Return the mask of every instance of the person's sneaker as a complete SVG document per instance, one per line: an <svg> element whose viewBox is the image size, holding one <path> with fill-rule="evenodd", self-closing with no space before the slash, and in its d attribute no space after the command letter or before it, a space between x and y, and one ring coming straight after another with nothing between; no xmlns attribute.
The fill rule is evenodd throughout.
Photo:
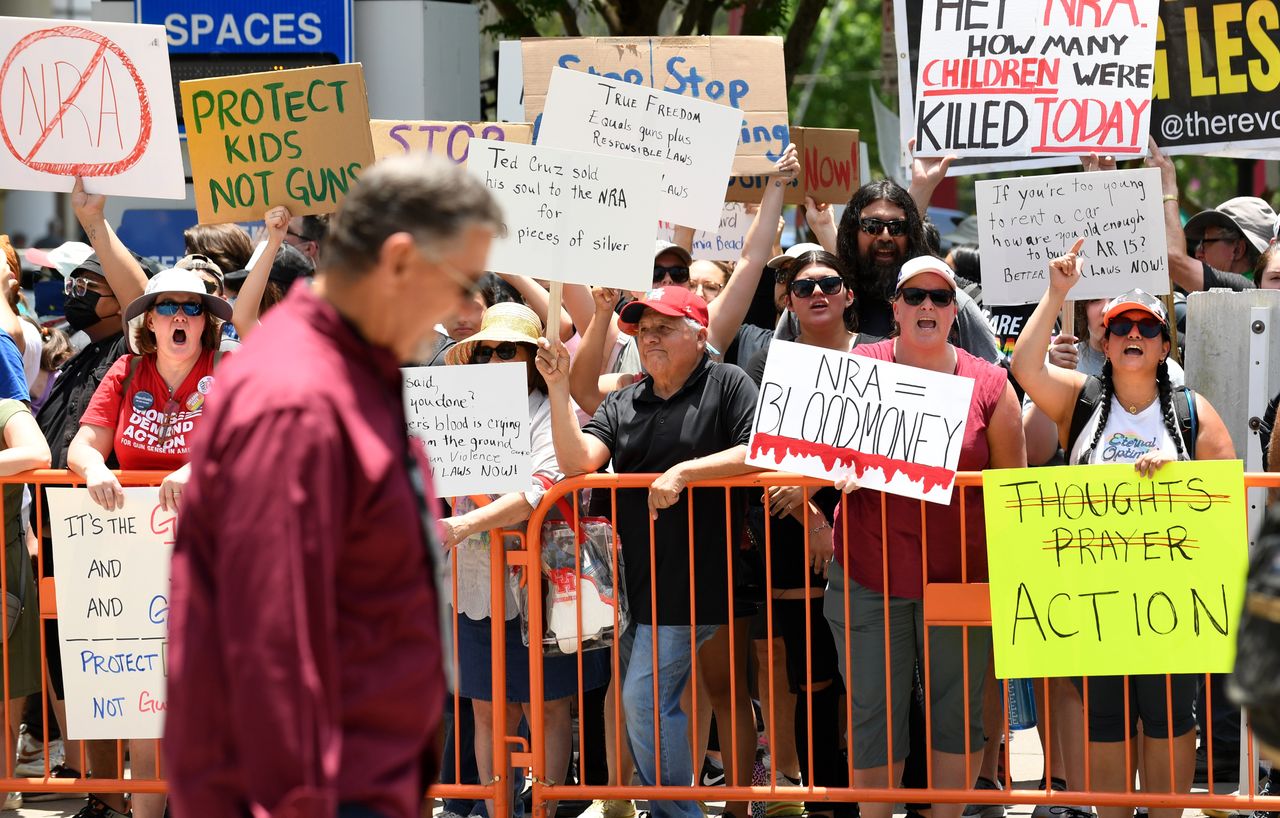
<svg viewBox="0 0 1280 818"><path fill-rule="evenodd" d="M1270 776L1262 778L1257 793L1258 796L1280 796L1280 785L1273 788L1271 783ZM1280 818L1280 811L1255 810L1251 813L1250 818Z"/></svg>
<svg viewBox="0 0 1280 818"><path fill-rule="evenodd" d="M1055 806L1053 805L1042 804L1035 807L1032 813L1032 818L1066 818L1058 812L1054 812ZM1058 778L1053 778L1050 783L1051 792L1061 792L1067 789L1065 780ZM1042 791L1045 789L1045 780L1042 778L1039 783L1038 789Z"/></svg>
<svg viewBox="0 0 1280 818"><path fill-rule="evenodd" d="M88 793L72 793L42 791L38 792L23 792L24 801L31 803L58 800L86 798ZM82 777L80 772L64 764L60 764L50 770L50 779L77 779ZM39 775L31 777L43 779L43 769Z"/></svg>
<svg viewBox="0 0 1280 818"><path fill-rule="evenodd" d="M22 778L43 778L45 774L45 753L47 748L28 734L24 733L19 736L17 757L15 767L15 776ZM65 751L62 739L56 739L49 743L48 749L50 770L65 763Z"/></svg>
<svg viewBox="0 0 1280 818"><path fill-rule="evenodd" d="M634 802L627 800L612 799L608 800L596 800L581 814L580 818L636 818L637 814Z"/></svg>
<svg viewBox="0 0 1280 818"><path fill-rule="evenodd" d="M996 804L973 804L967 806L963 813L964 818L1004 818L1006 810L1004 805ZM981 776L976 780L975 789L984 790L1001 791L1002 787L998 783Z"/></svg>
<svg viewBox="0 0 1280 818"><path fill-rule="evenodd" d="M23 808L23 796L21 792L11 792L6 795L2 806L0 806L0 811L15 811Z"/></svg>
<svg viewBox="0 0 1280 818"><path fill-rule="evenodd" d="M711 757L705 756L703 762L699 779L702 786L723 786L725 783L725 772L723 766L716 762Z"/></svg>
<svg viewBox="0 0 1280 818"><path fill-rule="evenodd" d="M86 804L77 812L73 818L128 818L128 814L116 811L104 802L92 795L88 795ZM64 798L68 796L59 796Z"/></svg>
<svg viewBox="0 0 1280 818"><path fill-rule="evenodd" d="M1086 807L1054 805L1049 808L1049 815L1053 818L1095 818L1093 811Z"/></svg>
<svg viewBox="0 0 1280 818"><path fill-rule="evenodd" d="M805 805L803 801L770 801L766 803L765 812L766 818L797 818L805 814ZM803 782L799 779L792 779L780 770L777 770L775 776L774 784L779 787L799 787Z"/></svg>

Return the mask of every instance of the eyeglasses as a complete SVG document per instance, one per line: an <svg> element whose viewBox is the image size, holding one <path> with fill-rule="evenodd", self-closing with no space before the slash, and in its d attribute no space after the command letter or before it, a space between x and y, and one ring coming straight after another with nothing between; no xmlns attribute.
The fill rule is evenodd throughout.
<svg viewBox="0 0 1280 818"><path fill-rule="evenodd" d="M1197 247L1201 247L1216 242L1233 242L1242 240L1242 236L1220 236L1218 237L1205 237L1197 242Z"/></svg>
<svg viewBox="0 0 1280 818"><path fill-rule="evenodd" d="M951 305L955 298L955 293L948 289L929 289L909 287L900 289L899 294L908 306L920 306L927 296L936 307L945 307Z"/></svg>
<svg viewBox="0 0 1280 818"><path fill-rule="evenodd" d="M92 289L90 285L96 283L89 278L81 277L74 277L64 280L64 295L68 296L83 297Z"/></svg>
<svg viewBox="0 0 1280 818"><path fill-rule="evenodd" d="M187 317L197 317L204 313L205 308L203 302L192 302L182 303L171 301L165 301L154 304L154 310L158 315L166 317L172 317L176 315L180 309Z"/></svg>
<svg viewBox="0 0 1280 818"><path fill-rule="evenodd" d="M503 342L495 347L491 347L480 345L475 348L472 358L472 363L483 364L489 363L495 355L502 361L511 361L516 357L518 350L516 343L512 342Z"/></svg>
<svg viewBox="0 0 1280 818"><path fill-rule="evenodd" d="M876 218L866 217L859 220L859 225L862 232L872 236L879 236L883 230L888 229L890 236L898 237L904 235L907 229L907 220L901 219L884 220Z"/></svg>
<svg viewBox="0 0 1280 818"><path fill-rule="evenodd" d="M674 284L684 284L689 281L690 271L688 266L679 265L677 266L669 266L655 265L653 269L653 283L657 284L669 276L671 280Z"/></svg>
<svg viewBox="0 0 1280 818"><path fill-rule="evenodd" d="M820 279L798 279L791 282L790 291L793 296L800 298L810 298L814 293L816 288L820 288L825 295L834 295L842 290L844 285L843 279L838 276L828 276Z"/></svg>
<svg viewBox="0 0 1280 818"><path fill-rule="evenodd" d="M1154 318L1145 318L1137 320L1121 317L1110 320L1107 329L1110 334L1117 337L1127 336L1136 324L1141 336L1148 339L1157 338L1164 330L1164 323Z"/></svg>
<svg viewBox="0 0 1280 818"><path fill-rule="evenodd" d="M315 243L315 240L306 237L292 231L286 231L286 236L296 239L301 243Z"/></svg>

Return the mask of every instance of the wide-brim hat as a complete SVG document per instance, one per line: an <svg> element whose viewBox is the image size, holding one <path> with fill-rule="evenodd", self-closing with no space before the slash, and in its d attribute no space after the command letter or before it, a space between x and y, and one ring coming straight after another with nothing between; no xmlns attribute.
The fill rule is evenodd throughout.
<svg viewBox="0 0 1280 818"><path fill-rule="evenodd" d="M1217 208L1200 212L1187 221L1184 230L1187 237L1193 240L1201 240L1207 227L1215 226L1241 233L1257 252L1264 252L1269 245L1276 229L1277 215L1269 203L1258 197L1245 196L1231 199L1223 203Z"/></svg>
<svg viewBox="0 0 1280 818"><path fill-rule="evenodd" d="M54 269L65 278L84 265L87 260L93 259L96 269L88 268L93 272L102 273L97 263L93 248L87 244L73 241L68 241L53 249L28 248L23 253L27 261L40 267Z"/></svg>
<svg viewBox="0 0 1280 818"><path fill-rule="evenodd" d="M476 346L482 342L509 342L536 345L543 332L542 322L534 311L525 305L509 302L494 304L485 311L479 331L445 351L445 360L448 365L470 364Z"/></svg>
<svg viewBox="0 0 1280 818"><path fill-rule="evenodd" d="M1136 310L1144 312L1159 320L1167 326L1168 322L1167 312L1162 302L1156 297L1140 289L1134 288L1106 303L1103 312L1103 320L1104 326L1109 325L1112 319L1128 311Z"/></svg>
<svg viewBox="0 0 1280 818"><path fill-rule="evenodd" d="M900 290L909 284L912 279L924 273L934 273L945 279L952 291L957 290L955 275L953 270L942 260L930 255L923 255L912 259L904 263L900 269L896 287L896 290Z"/></svg>
<svg viewBox="0 0 1280 818"><path fill-rule="evenodd" d="M177 268L162 270L149 280L143 294L132 301L126 308L122 317L124 332L131 351L135 351L132 322L151 309L159 297L165 294L187 294L199 296L207 314L211 315L224 321L230 321L232 316L232 307L230 303L206 291L203 281L196 272Z"/></svg>

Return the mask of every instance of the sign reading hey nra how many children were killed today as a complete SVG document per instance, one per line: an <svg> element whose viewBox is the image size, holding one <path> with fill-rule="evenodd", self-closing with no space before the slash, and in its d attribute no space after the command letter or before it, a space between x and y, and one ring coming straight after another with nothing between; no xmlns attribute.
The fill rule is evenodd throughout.
<svg viewBox="0 0 1280 818"><path fill-rule="evenodd" d="M58 569L54 580L62 662L65 683L68 737L78 739L161 738L166 699L169 568L177 521L176 513L160 509L158 488L124 488L125 507L109 513L94 503L86 489L57 487L47 491L53 549Z"/></svg>
<svg viewBox="0 0 1280 818"><path fill-rule="evenodd" d="M1146 152L1154 71L1157 0L924 0L919 35L919 54L911 132L904 133L903 142L914 137L917 156L1026 156L1098 153L1132 157Z"/></svg>
<svg viewBox="0 0 1280 818"><path fill-rule="evenodd" d="M1231 672L1249 557L1242 461L1197 461L1164 464L1152 478L1143 478L1128 464L999 470L984 472L984 499L996 676L1006 678Z"/></svg>
<svg viewBox="0 0 1280 818"><path fill-rule="evenodd" d="M459 165L465 164L468 158L471 139L482 139L528 144L532 143L532 126L528 124L499 122L423 121L376 120L369 122L376 160L411 153L428 153L444 157Z"/></svg>
<svg viewBox="0 0 1280 818"><path fill-rule="evenodd" d="M791 141L796 145L801 165L801 174L786 187L784 198L785 204L803 204L806 196L813 198L816 203L846 204L861 185L859 130L853 129L830 129L798 127L790 128ZM759 203L771 177L764 175L736 176L730 179L726 201L753 203Z"/></svg>
<svg viewBox="0 0 1280 818"><path fill-rule="evenodd" d="M862 487L943 504L949 503L972 395L973 380L802 344L775 340L769 349L746 462L750 465L828 479L854 474Z"/></svg>
<svg viewBox="0 0 1280 818"><path fill-rule="evenodd" d="M184 81L180 83L197 207L201 224L260 219L269 208L283 204L295 215L331 213L374 158L363 74L359 63Z"/></svg>
<svg viewBox="0 0 1280 818"><path fill-rule="evenodd" d="M0 19L0 189L69 192L76 176L83 177L88 192L153 198L182 199L186 194L164 31L160 26L4 17Z"/></svg>
<svg viewBox="0 0 1280 818"><path fill-rule="evenodd" d="M1048 284L1049 260L1068 252L1078 236L1086 241L1081 252L1085 261L1080 280L1069 294L1072 299L1110 298L1135 287L1160 296L1170 291L1161 184L1158 168L978 180L975 184L985 303L999 306L1038 303Z"/></svg>
<svg viewBox="0 0 1280 818"><path fill-rule="evenodd" d="M679 224L713 231L718 225L738 137L740 114L730 107L557 67L553 72L536 143L541 146L654 161L662 168L659 195L660 215Z"/></svg>
<svg viewBox="0 0 1280 818"><path fill-rule="evenodd" d="M788 145L788 109L782 39L778 37L734 36L692 36L686 37L560 38L527 38L521 41L521 60L524 82L524 118L539 126L554 67L564 68L730 106L741 113L740 130L732 174L738 176L768 173Z"/></svg>
<svg viewBox="0 0 1280 818"><path fill-rule="evenodd" d="M654 227L658 221L658 188L655 182L661 170L655 162L487 140L472 140L467 170L482 178L502 208L507 234L494 240L489 252L488 269L550 280L643 291L651 286Z"/></svg>
<svg viewBox="0 0 1280 818"><path fill-rule="evenodd" d="M526 364L516 362L438 367L416 367L403 369L405 382L404 399L409 431L424 441L430 459L436 491L442 498L474 494L500 494L528 490L532 483L530 423Z"/></svg>

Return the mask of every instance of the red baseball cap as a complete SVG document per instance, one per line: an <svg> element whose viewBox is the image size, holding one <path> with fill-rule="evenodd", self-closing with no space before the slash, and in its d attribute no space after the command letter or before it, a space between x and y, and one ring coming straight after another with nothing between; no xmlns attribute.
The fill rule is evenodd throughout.
<svg viewBox="0 0 1280 818"><path fill-rule="evenodd" d="M648 291L643 299L630 302L622 310L619 315L619 329L624 333L633 336L637 334L639 322L646 308L670 317L683 317L692 319L703 327L707 327L709 319L707 303L687 288L680 286L668 286Z"/></svg>

